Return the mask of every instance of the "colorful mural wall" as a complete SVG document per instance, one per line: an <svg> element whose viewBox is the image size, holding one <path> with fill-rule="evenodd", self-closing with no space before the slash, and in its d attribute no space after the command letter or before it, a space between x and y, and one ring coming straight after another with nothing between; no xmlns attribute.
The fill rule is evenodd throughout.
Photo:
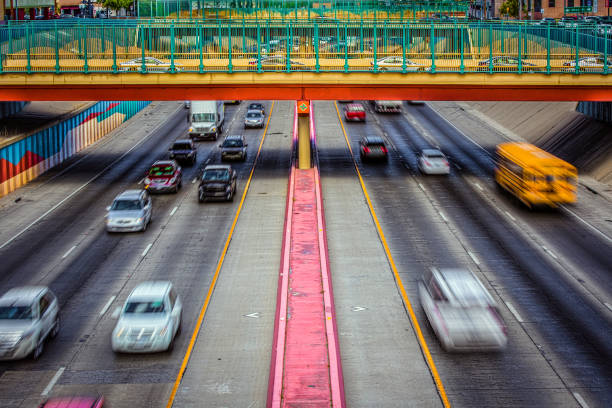
<svg viewBox="0 0 612 408"><path fill-rule="evenodd" d="M49 169L60 163L101 138L123 123L149 104L151 101L101 101L71 118L15 142L0 149L0 197L5 195L24 185Z"/></svg>

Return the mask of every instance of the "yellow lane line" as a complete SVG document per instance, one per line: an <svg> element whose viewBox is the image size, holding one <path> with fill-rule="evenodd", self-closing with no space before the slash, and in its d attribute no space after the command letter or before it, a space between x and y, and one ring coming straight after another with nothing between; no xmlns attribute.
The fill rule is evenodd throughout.
<svg viewBox="0 0 612 408"><path fill-rule="evenodd" d="M354 158L352 149L336 102L334 102L339 121L341 125L345 140L351 155L352 160L373 219L390 265L392 269L394 276L410 318L422 351L424 355L444 406L450 408L450 404L440 377L422 333L421 329L411 304L406 293L405 289L390 251L388 245L377 216L375 212L357 163Z"/></svg>
<svg viewBox="0 0 612 408"><path fill-rule="evenodd" d="M175 381L166 407L171 408L173 404L179 386L185 371L199 332L213 292L232 237L233 233L250 185L254 172L267 132L268 126L270 122L274 106L273 101L269 115L257 153L247 181L237 210L225 244L219 260L211 283L209 287L205 301L201 309L200 313L184 358L181 365L180 369Z"/></svg>

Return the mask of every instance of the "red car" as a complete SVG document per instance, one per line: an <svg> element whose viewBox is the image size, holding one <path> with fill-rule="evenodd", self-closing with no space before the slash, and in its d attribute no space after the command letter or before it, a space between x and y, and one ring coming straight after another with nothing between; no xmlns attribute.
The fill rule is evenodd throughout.
<svg viewBox="0 0 612 408"><path fill-rule="evenodd" d="M344 110L344 116L346 121L359 121L366 122L366 114L365 109L362 104L356 103L345 105Z"/></svg>
<svg viewBox="0 0 612 408"><path fill-rule="evenodd" d="M176 193L182 184L182 170L175 160L161 160L155 162L148 171L144 180L144 184L145 188L152 192L163 192L170 191Z"/></svg>
<svg viewBox="0 0 612 408"><path fill-rule="evenodd" d="M104 399L102 396L92 397L76 397L63 397L51 398L39 405L39 408L102 408L104 404Z"/></svg>

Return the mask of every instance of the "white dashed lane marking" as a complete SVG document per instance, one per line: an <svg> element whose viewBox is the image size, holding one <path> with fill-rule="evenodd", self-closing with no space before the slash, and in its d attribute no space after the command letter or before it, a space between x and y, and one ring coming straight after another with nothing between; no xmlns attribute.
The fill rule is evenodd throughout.
<svg viewBox="0 0 612 408"><path fill-rule="evenodd" d="M60 367L54 376L49 383L45 388L41 394L41 396L48 396L50 393L52 389L57 382L64 371L66 367Z"/></svg>
<svg viewBox="0 0 612 408"><path fill-rule="evenodd" d="M112 303L116 298L116 296L111 296L111 297L105 305L101 311L99 315L102 316L104 315Z"/></svg>
<svg viewBox="0 0 612 408"><path fill-rule="evenodd" d="M142 254L142 257L145 257L151 248L153 244L151 243L149 244L148 244L146 248L144 250Z"/></svg>
<svg viewBox="0 0 612 408"><path fill-rule="evenodd" d="M178 209L179 208L175 206L172 211L171 210L170 216L173 216L176 212Z"/></svg>
<svg viewBox="0 0 612 408"><path fill-rule="evenodd" d="M69 256L69 255L77 246L75 245L71 247L62 257L62 259L64 259Z"/></svg>
<svg viewBox="0 0 612 408"><path fill-rule="evenodd" d="M508 308L510 312L514 315L515 319L520 323L521 323L524 321L520 314L518 312L510 302L504 302Z"/></svg>
<svg viewBox="0 0 612 408"><path fill-rule="evenodd" d="M480 263L478 259L471 251L467 251L468 254L476 265L480 265Z"/></svg>

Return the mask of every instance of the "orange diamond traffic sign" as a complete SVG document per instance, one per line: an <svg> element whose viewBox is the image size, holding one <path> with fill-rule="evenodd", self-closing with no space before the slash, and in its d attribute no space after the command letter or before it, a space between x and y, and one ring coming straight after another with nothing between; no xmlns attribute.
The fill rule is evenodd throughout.
<svg viewBox="0 0 612 408"><path fill-rule="evenodd" d="M297 107L298 115L302 116L303 115L309 115L310 111L310 102L306 100L300 100L302 101L297 101Z"/></svg>

